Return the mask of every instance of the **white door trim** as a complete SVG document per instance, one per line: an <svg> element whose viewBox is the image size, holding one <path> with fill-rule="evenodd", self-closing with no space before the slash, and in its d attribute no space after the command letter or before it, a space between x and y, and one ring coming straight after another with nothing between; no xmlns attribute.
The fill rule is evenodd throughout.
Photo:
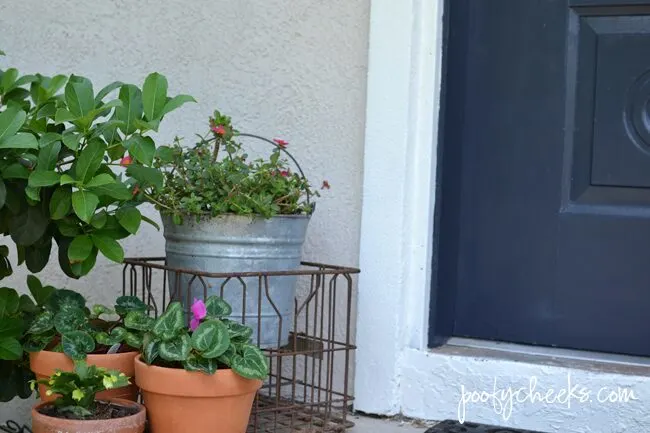
<svg viewBox="0 0 650 433"><path fill-rule="evenodd" d="M368 88L364 161L364 184L361 233L359 290L357 328L357 350L355 376L355 409L378 414L395 414L401 411L400 379L401 375L400 361L406 349L425 349L427 341L432 246L439 101L441 77L443 0L371 0Z"/></svg>

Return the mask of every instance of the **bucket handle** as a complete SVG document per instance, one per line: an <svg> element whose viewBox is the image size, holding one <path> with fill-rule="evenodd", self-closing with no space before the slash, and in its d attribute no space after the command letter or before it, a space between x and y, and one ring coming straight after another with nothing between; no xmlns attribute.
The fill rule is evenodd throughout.
<svg viewBox="0 0 650 433"><path fill-rule="evenodd" d="M266 142L274 146L282 152L283 152L290 158L297 168L302 178L307 181L307 179L300 165L293 155L284 147L273 141L267 138L253 134L237 132L236 136L244 137L253 138ZM312 205L311 200L311 195L308 189L306 191L306 199L308 205Z"/></svg>

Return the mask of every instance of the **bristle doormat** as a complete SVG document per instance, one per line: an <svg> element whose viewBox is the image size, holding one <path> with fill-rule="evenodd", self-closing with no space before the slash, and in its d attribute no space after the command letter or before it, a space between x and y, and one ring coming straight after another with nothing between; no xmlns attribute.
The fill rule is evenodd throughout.
<svg viewBox="0 0 650 433"><path fill-rule="evenodd" d="M540 432L527 430L511 429L502 427L485 425L466 422L463 425L456 421L446 420L427 430L425 433L544 433Z"/></svg>

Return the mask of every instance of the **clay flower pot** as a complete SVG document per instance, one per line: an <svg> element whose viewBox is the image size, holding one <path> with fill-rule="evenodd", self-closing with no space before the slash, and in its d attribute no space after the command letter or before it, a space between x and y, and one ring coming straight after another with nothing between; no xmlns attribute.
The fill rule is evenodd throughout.
<svg viewBox="0 0 650 433"><path fill-rule="evenodd" d="M87 356L87 363L112 370L117 370L122 372L127 376L131 378L132 385L125 387L112 390L107 390L97 394L97 399L104 399L119 398L133 401L137 401L138 390L133 377L135 373L134 363L134 359L138 354L138 352L125 352L127 353L90 355ZM73 361L63 353L47 351L36 352L30 353L30 368L38 380L49 378L58 369L64 371L73 371ZM41 400L45 402L54 400L56 396L46 396L47 387L44 385L39 385L39 392Z"/></svg>
<svg viewBox="0 0 650 433"><path fill-rule="evenodd" d="M245 433L255 396L263 381L245 379L228 369L218 370L213 376L198 372L189 372L183 369L166 368L146 365L138 356L135 361L136 381L141 390L149 418L149 427L152 433L204 432L208 433Z"/></svg>
<svg viewBox="0 0 650 433"><path fill-rule="evenodd" d="M50 402L43 402L39 403L33 407L31 412L32 418L32 429L33 433L52 433L56 432L93 433L140 433L144 432L146 420L146 411L144 407L138 403L129 400L117 399L107 399L106 401L128 407L131 406L138 407L138 412L133 415L120 418L107 419L101 420L80 420L57 418L41 414L38 410L42 406L50 404Z"/></svg>

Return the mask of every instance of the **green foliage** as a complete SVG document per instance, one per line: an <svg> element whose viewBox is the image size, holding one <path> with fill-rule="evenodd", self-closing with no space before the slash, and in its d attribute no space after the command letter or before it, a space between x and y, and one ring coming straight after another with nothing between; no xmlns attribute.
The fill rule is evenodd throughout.
<svg viewBox="0 0 650 433"><path fill-rule="evenodd" d="M48 299L42 312L35 316L26 332L28 337L26 350L35 351L50 349L60 341L64 353L72 359L85 359L88 353L105 353L112 345L124 344L138 350L141 345L142 333L150 329L153 320L147 316L148 306L136 297L130 296L122 296L117 299L113 309L100 305L95 305L89 309L83 296L76 292L64 289L54 289ZM35 289L40 286L40 281L32 276L32 285ZM117 318L109 320L101 316L116 314Z"/></svg>
<svg viewBox="0 0 650 433"><path fill-rule="evenodd" d="M151 134L156 132L166 114L195 99L186 95L168 96L166 77L156 73L149 74L141 88L132 84L113 82L97 92L89 78L73 75L20 75L16 69L10 68L0 72L0 233L10 236L17 245L21 259L32 273L40 272L47 264L53 241L59 245L59 265L68 276L78 278L89 273L94 266L98 253L118 263L123 260L124 252L117 241L137 232L142 218L137 208L146 198L138 192L140 178L146 178L158 185L163 175L152 167L156 146ZM11 274L12 269L5 246L0 251L0 279ZM120 163L128 151L139 167L119 173ZM109 226L112 217L117 223Z"/></svg>
<svg viewBox="0 0 650 433"><path fill-rule="evenodd" d="M250 342L253 329L226 318L232 311L230 306L223 299L212 296L205 301L205 314L201 319L195 318L198 322L194 331L188 329L185 315L180 303L176 302L171 303L163 315L156 319L150 331L143 336L142 357L143 361L150 365L178 368L212 374L219 368L232 368L237 374L249 379L265 379L268 375L268 363L262 351Z"/></svg>
<svg viewBox="0 0 650 433"><path fill-rule="evenodd" d="M88 309L86 299L75 291L44 286L37 277L31 275L26 279L32 298L26 295L19 296L14 289L0 288L0 379L6 380L7 386L0 391L0 401L8 401L17 395L24 399L30 395L25 385L25 380L31 379L32 375L29 369L28 353L44 350L59 351L64 353L73 360L84 360L89 353L106 353L112 346L119 345L136 350L140 349L145 332L150 331L153 326L153 319L147 315L150 308L135 296L122 296L117 299L113 309L100 305L94 305Z"/></svg>
<svg viewBox="0 0 650 433"><path fill-rule="evenodd" d="M267 218L277 215L311 214L314 205L307 199L319 196L302 175L291 171L289 160L281 156L288 155L284 141L268 142L275 145L268 159L249 160L241 145L234 139L241 134L233 129L230 118L216 111L210 120L211 136L199 137L199 141L193 148L185 149L177 138L171 147L162 146L157 149L154 166L164 170L164 179L144 178L144 173L130 172L132 176L152 188L150 199L162 213L172 215L175 222L180 223L184 217L216 216L221 214L260 215Z"/></svg>
<svg viewBox="0 0 650 433"><path fill-rule="evenodd" d="M130 384L129 378L119 371L109 370L92 365L88 365L85 361L75 361L74 372L65 372L58 370L49 378L31 381L32 389L36 389L36 384L42 384L48 387L46 392L48 396L55 395L54 405L62 412L66 412L81 420L92 415L95 403L96 394L109 389L121 388Z"/></svg>
<svg viewBox="0 0 650 433"><path fill-rule="evenodd" d="M34 377L29 368L29 360L23 348L25 340L25 333L40 310L36 303L42 304L48 300L47 290L40 287L36 287L30 279L30 289L35 295L36 302L26 295L20 296L16 290L4 287L0 288L0 384L0 402L8 402L16 396L26 398L32 393L25 384Z"/></svg>

